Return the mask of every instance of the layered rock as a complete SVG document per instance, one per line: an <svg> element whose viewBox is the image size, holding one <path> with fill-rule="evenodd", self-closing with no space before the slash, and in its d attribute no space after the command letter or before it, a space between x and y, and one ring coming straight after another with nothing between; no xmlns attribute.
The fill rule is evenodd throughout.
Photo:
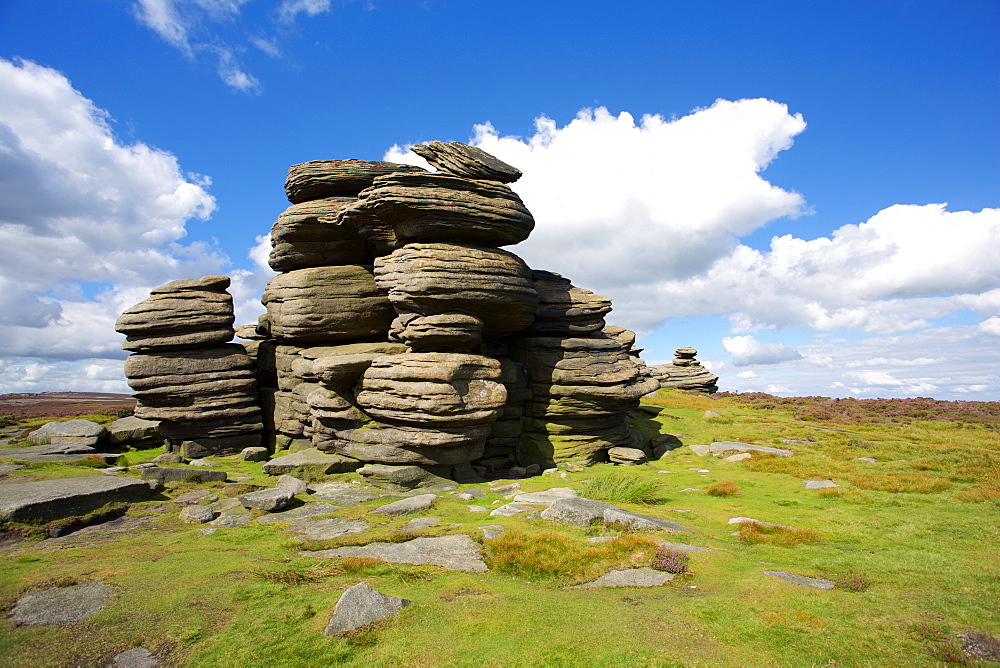
<svg viewBox="0 0 1000 668"><path fill-rule="evenodd" d="M534 322L530 328L529 332L536 335L563 334L579 334L599 331L605 327L605 317L611 310L611 300L588 290L576 287L567 279L558 274L545 271L536 270L531 272L531 277L539 298L539 303Z"/></svg>
<svg viewBox="0 0 1000 668"><path fill-rule="evenodd" d="M297 164L290 167L285 184L285 192L288 199L293 204L332 197L356 196L362 190L372 185L373 180L378 176L401 172L426 173L423 169L402 164L378 161L351 160L320 160Z"/></svg>
<svg viewBox="0 0 1000 668"><path fill-rule="evenodd" d="M271 230L272 250L269 257L269 264L272 269L281 272L305 268L332 265L360 265L371 264L373 258L369 253L364 239L359 235L355 226L338 220L337 216L344 207L356 202L355 197L331 197L325 199L306 201L291 206L278 217Z"/></svg>
<svg viewBox="0 0 1000 668"><path fill-rule="evenodd" d="M690 347L680 347L675 350L675 358L671 365L655 365L649 367L650 372L659 382L661 388L675 388L706 393L714 393L718 391L718 376L711 373L696 359L697 349Z"/></svg>
<svg viewBox="0 0 1000 668"><path fill-rule="evenodd" d="M424 158L441 173L472 179L497 181L503 183L510 183L519 179L523 172L507 164L481 149L458 142L445 143L438 141L432 141L425 145L416 145L409 147L411 151Z"/></svg>
<svg viewBox="0 0 1000 668"><path fill-rule="evenodd" d="M150 298L127 310L116 323L116 329L129 337L122 348L138 351L125 361L125 374L137 400L135 417L159 421L159 433L166 438L171 449L190 457L235 453L246 447L259 446L263 424L257 396L256 369L245 348L228 342L234 337L232 297L225 291L230 280L222 275L171 282L153 290Z"/></svg>

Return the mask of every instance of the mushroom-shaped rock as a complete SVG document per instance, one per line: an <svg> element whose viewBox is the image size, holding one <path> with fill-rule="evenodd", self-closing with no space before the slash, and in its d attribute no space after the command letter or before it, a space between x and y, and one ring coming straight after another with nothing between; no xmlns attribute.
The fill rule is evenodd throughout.
<svg viewBox="0 0 1000 668"><path fill-rule="evenodd" d="M410 172L427 173L422 168L389 162L357 160L319 160L297 164L290 167L285 183L285 191L289 201L293 203L332 197L355 196L364 189L370 186L376 177L396 172Z"/></svg>
<svg viewBox="0 0 1000 668"><path fill-rule="evenodd" d="M425 159L440 172L464 178L490 180L506 183L514 182L521 177L522 172L481 149L459 142L446 143L438 141L432 141L425 145L419 144L411 146L410 150Z"/></svg>

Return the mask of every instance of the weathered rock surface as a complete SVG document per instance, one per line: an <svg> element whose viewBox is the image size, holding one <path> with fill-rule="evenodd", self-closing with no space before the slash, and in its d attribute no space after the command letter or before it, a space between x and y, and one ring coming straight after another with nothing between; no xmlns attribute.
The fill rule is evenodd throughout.
<svg viewBox="0 0 1000 668"><path fill-rule="evenodd" d="M679 523L673 521L625 511L619 508L613 507L604 509L602 517L605 524L618 524L627 526L635 530L653 530L686 531Z"/></svg>
<svg viewBox="0 0 1000 668"><path fill-rule="evenodd" d="M275 338L302 343L339 341L375 337L385 338L395 314L384 293L377 288L370 267L357 265L305 268L278 275L269 281L261 299L267 309L271 333Z"/></svg>
<svg viewBox="0 0 1000 668"><path fill-rule="evenodd" d="M605 317L611 310L611 300L588 290L573 286L570 280L552 272L537 270L532 270L531 277L539 297L539 302L535 320L528 332L538 336L567 335L577 335L600 331L605 327Z"/></svg>
<svg viewBox="0 0 1000 668"><path fill-rule="evenodd" d="M140 480L115 477L92 476L0 485L0 520L17 521L26 521L35 519L50 520L69 516L86 514L108 503L146 500L150 492L149 486Z"/></svg>
<svg viewBox="0 0 1000 668"><path fill-rule="evenodd" d="M334 454L330 454L311 448L296 452L292 454L274 458L264 464L263 472L272 475L279 475L288 474L308 481L321 479L325 476L330 474L354 471L362 465L360 461Z"/></svg>
<svg viewBox="0 0 1000 668"><path fill-rule="evenodd" d="M321 519L303 519L292 522L286 529L295 534L298 540L309 541L327 540L339 537L358 534L368 529L370 525L362 520L354 520L343 518L325 518Z"/></svg>
<svg viewBox="0 0 1000 668"><path fill-rule="evenodd" d="M107 440L107 430L101 425L94 422L82 419L74 419L66 421L50 422L29 433L26 439L30 442L40 443L47 441L49 445L57 446L64 445L74 445L95 447Z"/></svg>
<svg viewBox="0 0 1000 668"><path fill-rule="evenodd" d="M696 349L689 347L682 347L675 350L675 358L671 365L658 365L650 366L649 369L653 376L657 378L662 388L675 388L712 394L718 391L718 376L711 373L695 359L697 353Z"/></svg>
<svg viewBox="0 0 1000 668"><path fill-rule="evenodd" d="M674 575L647 567L632 569L614 570L596 580L578 585L563 587L567 589L597 588L608 587L647 587L660 586L673 579Z"/></svg>
<svg viewBox="0 0 1000 668"><path fill-rule="evenodd" d="M246 508L258 509L270 512L281 510L289 505L293 499L293 494L290 490L281 488L272 488L270 489L260 490L241 495L239 498L241 504Z"/></svg>
<svg viewBox="0 0 1000 668"><path fill-rule="evenodd" d="M138 352L179 349L227 343L234 337L233 325L234 321L232 297L226 292L231 280L225 276L208 276L198 279L183 279L168 283L152 290L149 298L125 310L115 323L115 330L127 336L123 349Z"/></svg>
<svg viewBox="0 0 1000 668"><path fill-rule="evenodd" d="M648 459L645 452L640 449L620 446L611 448L608 451L609 460L613 463L621 465L637 465L646 463Z"/></svg>
<svg viewBox="0 0 1000 668"><path fill-rule="evenodd" d="M551 521L582 527L587 527L604 520L604 514L606 510L619 510L614 506L608 503L579 497L561 499L556 501L541 513L542 518Z"/></svg>
<svg viewBox="0 0 1000 668"><path fill-rule="evenodd" d="M379 498L384 495L365 489L358 485L336 481L323 483L317 483L310 485L310 491L313 496L344 506L353 506Z"/></svg>
<svg viewBox="0 0 1000 668"><path fill-rule="evenodd" d="M368 464L356 471L370 484L381 489L399 492L403 492L421 488L429 488L453 485L453 481L442 477L420 466L395 466L376 464Z"/></svg>
<svg viewBox="0 0 1000 668"><path fill-rule="evenodd" d="M430 509L433 505L437 497L437 494L423 494L403 499L380 506L371 511L375 513L396 516L410 514Z"/></svg>
<svg viewBox="0 0 1000 668"><path fill-rule="evenodd" d="M795 455L791 450L766 446L761 446L731 441L721 441L706 445L704 444L693 444L688 446L693 453L700 456L704 456L710 454L721 457L736 452L762 452L774 454L778 456L787 457Z"/></svg>
<svg viewBox="0 0 1000 668"><path fill-rule="evenodd" d="M833 581L824 579L807 577L807 576L796 575L781 571L764 571L763 574L780 578L785 581L800 587L822 590L829 590L834 588L835 584Z"/></svg>
<svg viewBox="0 0 1000 668"><path fill-rule="evenodd" d="M159 422L155 420L148 420L133 416L118 418L107 427L110 442L114 444L127 445L135 449L145 449L162 446L164 438L159 431Z"/></svg>
<svg viewBox="0 0 1000 668"><path fill-rule="evenodd" d="M480 546L468 536L463 534L458 534L431 538L419 538L400 543L373 543L363 546L355 546L299 553L303 556L323 558L364 557L375 558L392 563L426 564L439 566L444 568L476 573L489 571L482 559Z"/></svg>
<svg viewBox="0 0 1000 668"><path fill-rule="evenodd" d="M522 260L512 253L498 249L448 243L411 243L375 260L375 281L380 288L387 291L389 299L399 314L411 313L426 316L450 313L461 313L474 316L482 322L482 336L486 339L503 337L527 328L534 319L538 298L529 270Z"/></svg>
<svg viewBox="0 0 1000 668"><path fill-rule="evenodd" d="M110 588L102 582L88 582L65 587L60 587L24 594L18 600L10 618L17 624L32 625L41 625L45 624L62 625L78 622L102 611L111 592Z"/></svg>
<svg viewBox="0 0 1000 668"><path fill-rule="evenodd" d="M227 472L220 471L200 469L165 467L154 466L142 469L141 474L143 480L159 480L163 482L220 482L227 480Z"/></svg>
<svg viewBox="0 0 1000 668"><path fill-rule="evenodd" d="M117 654L112 660L112 668L154 668L160 664L156 657L148 649L141 647L137 647Z"/></svg>
<svg viewBox="0 0 1000 668"><path fill-rule="evenodd" d="M364 189L371 186L376 177L397 172L427 173L426 170L413 166L387 162L358 160L318 160L297 164L290 167L285 183L285 191L289 201L295 203L332 197L355 196Z"/></svg>
<svg viewBox="0 0 1000 668"><path fill-rule="evenodd" d="M520 178L522 174L520 170L505 163L481 149L459 142L446 143L438 141L432 141L425 145L419 144L411 146L410 150L426 160L441 173L469 179L479 179L510 183Z"/></svg>
<svg viewBox="0 0 1000 668"><path fill-rule="evenodd" d="M325 635L333 636L357 629L387 617L393 616L410 603L408 599L389 596L379 592L362 582L347 589L337 602L332 616L324 632Z"/></svg>
<svg viewBox="0 0 1000 668"><path fill-rule="evenodd" d="M366 265L371 263L373 258L368 251L365 241L358 233L357 229L348 222L338 221L337 214L345 207L357 201L352 197L331 197L292 205L281 214L272 227L270 236L272 247L268 262L273 270L283 272L312 267L346 265Z"/></svg>
<svg viewBox="0 0 1000 668"><path fill-rule="evenodd" d="M534 226L534 219L516 194L508 186L494 181L466 179L441 173L403 173L399 172L376 178L372 186L358 195L363 207L394 228L396 239L408 241L467 243L493 247L515 244L527 238Z"/></svg>
<svg viewBox="0 0 1000 668"><path fill-rule="evenodd" d="M256 521L261 524L267 524L275 522L290 521L295 522L323 515L327 515L335 512L340 509L338 506L330 503L320 502L310 502L302 505L270 513L264 516L258 517Z"/></svg>

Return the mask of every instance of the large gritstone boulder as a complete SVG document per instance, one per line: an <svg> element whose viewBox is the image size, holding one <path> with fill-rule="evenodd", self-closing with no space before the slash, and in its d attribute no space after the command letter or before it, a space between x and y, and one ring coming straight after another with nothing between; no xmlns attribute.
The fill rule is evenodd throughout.
<svg viewBox="0 0 1000 668"><path fill-rule="evenodd" d="M438 141L432 141L425 145L412 145L410 150L425 159L441 173L471 179L490 180L508 184L517 180L523 175L520 170L475 147L459 142L446 143Z"/></svg>
<svg viewBox="0 0 1000 668"><path fill-rule="evenodd" d="M659 381L661 388L675 388L712 394L718 391L718 376L711 373L696 358L697 350L691 347L682 347L675 350L675 358L670 365L649 366L650 373Z"/></svg>
<svg viewBox="0 0 1000 668"><path fill-rule="evenodd" d="M376 286L370 267L351 265L301 269L278 275L270 280L261 299L268 311L271 333L275 338L297 342L323 342L377 337L384 338L395 315L389 302Z"/></svg>
<svg viewBox="0 0 1000 668"><path fill-rule="evenodd" d="M516 255L499 249L444 243L410 243L387 256L376 259L375 280L378 287L388 291L389 300L401 317L407 314L430 316L445 314L464 314L482 321L482 337L486 339L502 337L524 329L533 321L538 298L527 267ZM462 336L470 335L470 323L463 322L458 325ZM400 327L398 319L393 331L402 331L409 323ZM398 334L404 341L406 336Z"/></svg>
<svg viewBox="0 0 1000 668"><path fill-rule="evenodd" d="M332 197L355 196L364 189L370 186L376 177L397 172L406 172L427 173L418 167L387 162L356 160L318 160L294 165L289 169L285 184L285 191L289 201L295 203Z"/></svg>
<svg viewBox="0 0 1000 668"><path fill-rule="evenodd" d="M269 257L269 266L276 271L289 271L305 268L332 265L362 265L371 264L373 257L368 253L365 241L354 226L337 220L337 215L344 207L357 201L354 197L331 197L292 205L279 216L271 230L272 250Z"/></svg>
<svg viewBox="0 0 1000 668"><path fill-rule="evenodd" d="M640 397L657 389L657 382L646 376L619 341L602 334L579 338L538 337L522 340L516 355L526 365L532 397L525 405L526 417L518 456L521 463L535 463L546 465L562 461L593 463L607 460L607 450L612 447L636 445L635 439L625 421L628 411L637 408Z"/></svg>
<svg viewBox="0 0 1000 668"><path fill-rule="evenodd" d="M605 326L605 317L611 310L611 300L588 290L576 287L567 279L556 273L536 270L531 273L533 282L539 297L539 302L535 320L529 330L530 334L540 336L563 335L576 335L599 331Z"/></svg>
<svg viewBox="0 0 1000 668"><path fill-rule="evenodd" d="M393 227L396 238L402 241L443 241L490 246L501 246L515 244L527 238L534 226L534 219L516 194L507 185L487 180L474 180L437 173L396 173L376 178L373 185L358 195L362 206L381 220Z"/></svg>
<svg viewBox="0 0 1000 668"><path fill-rule="evenodd" d="M115 330L127 336L123 349L131 351L165 350L197 347L229 342L234 336L233 298L226 292L231 280L225 276L208 276L200 279L184 279L168 283L152 290L148 299L126 310L117 320Z"/></svg>

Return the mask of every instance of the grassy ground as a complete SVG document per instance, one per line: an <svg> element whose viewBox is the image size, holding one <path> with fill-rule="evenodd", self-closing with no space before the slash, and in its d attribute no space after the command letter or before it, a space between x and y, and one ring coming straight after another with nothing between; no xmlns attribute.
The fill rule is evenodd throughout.
<svg viewBox="0 0 1000 668"><path fill-rule="evenodd" d="M796 405L757 405L732 396L713 399L666 390L650 403L665 407L659 418L636 418L639 429L679 434L685 444L730 440L791 448L792 458L760 456L734 464L676 449L659 461L622 470L606 464L561 477L549 475L521 481L526 492L563 485L623 495L622 508L678 521L693 533L643 532L596 546L585 538L606 533L604 529L577 529L523 517L497 518L467 512L466 503L444 495L427 514L461 526L432 528L414 535L467 533L481 542L483 524L503 524L508 533L484 546L491 572L476 574L363 560L324 560L298 554L335 545L409 537L398 532L408 518L374 520L367 514L379 501L340 510L335 516L382 521L364 534L305 546L273 523L204 534L178 520L178 507L162 498L133 506L126 517L137 525L110 542L84 536L24 543L0 552L0 607L10 609L21 592L98 579L113 587L112 600L102 613L70 626L20 626L0 618L0 657L10 666L101 665L117 653L140 645L176 665L246 666L352 664L367 665L522 665L526 666L631 665L920 665L965 661L954 635L971 629L1000 636L1000 527L1000 439L993 423L919 416L893 421L804 418ZM655 546L648 539L701 545L710 551L691 555L690 572L659 588L562 590L562 586L589 580L613 567L650 564ZM342 590L360 581L413 602L394 619L343 639L321 635ZM768 569L835 580L841 584L830 592L803 589L762 573ZM97 473L82 467L48 465L10 473L34 478ZM769 533L726 523L738 515L794 527ZM259 465L226 460L228 471L263 481ZM629 496L610 475L624 471L642 485ZM806 491L804 480L831 478L841 487ZM501 498L479 483L486 496L475 502L488 506ZM158 452L129 454L137 462ZM781 439L807 441L786 447ZM720 492L682 492L686 487ZM167 490L167 497L190 488ZM707 409L722 417L704 418Z"/></svg>

